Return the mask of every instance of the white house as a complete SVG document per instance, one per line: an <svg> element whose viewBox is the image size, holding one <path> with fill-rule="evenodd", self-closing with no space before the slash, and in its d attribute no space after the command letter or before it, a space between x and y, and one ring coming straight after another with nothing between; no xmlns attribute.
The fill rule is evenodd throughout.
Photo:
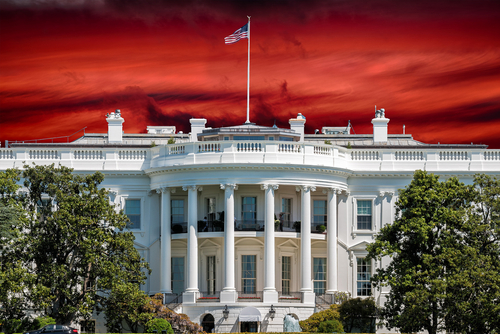
<svg viewBox="0 0 500 334"><path fill-rule="evenodd" d="M0 170L22 166L24 162L42 164L58 163L74 168L75 172L102 171L106 177L103 186L111 190L111 200L122 207L132 222L130 228L135 234L137 247L153 269L143 289L150 295L160 292L165 294L165 302L197 323L214 332L283 331L284 317L289 314L301 321L331 303L343 292L355 297L374 295L378 303L383 304L385 291L379 292L371 289L370 276L381 263L366 261L366 246L381 227L392 222L398 190L410 183L414 170L421 169L438 174L443 178L455 176L470 184L475 173L500 175L500 150L487 149L486 145L441 145L420 143L407 134L388 134L389 120L381 108L372 120L373 134L358 135L352 133L350 124L344 127L326 127L312 135L304 132L305 117L300 114L289 121L290 129L260 126L253 123L221 128L206 128L206 119L191 119L191 133L177 133L173 126L148 126L146 134L128 134L123 132L124 119L119 111L107 115L108 134L87 134L71 143L59 144L29 143L9 143L7 148L0 149ZM102 319L97 318L97 331L104 331Z"/></svg>

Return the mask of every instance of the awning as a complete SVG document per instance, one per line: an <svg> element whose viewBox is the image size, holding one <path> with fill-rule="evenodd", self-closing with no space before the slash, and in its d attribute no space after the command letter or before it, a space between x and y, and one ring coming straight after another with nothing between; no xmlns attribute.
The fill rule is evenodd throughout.
<svg viewBox="0 0 500 334"><path fill-rule="evenodd" d="M240 313L239 317L239 321L242 322L260 322L261 320L261 314L259 310L253 307L245 307Z"/></svg>

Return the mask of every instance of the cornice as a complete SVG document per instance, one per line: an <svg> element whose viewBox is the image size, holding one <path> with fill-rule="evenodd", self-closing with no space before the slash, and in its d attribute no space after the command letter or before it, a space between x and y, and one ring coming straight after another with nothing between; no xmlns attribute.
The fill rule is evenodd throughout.
<svg viewBox="0 0 500 334"><path fill-rule="evenodd" d="M229 170L244 171L294 171L338 175L346 178L352 175L352 172L345 170L340 170L333 167L329 168L322 166L301 166L279 165L250 165L246 164L236 165L224 165L188 165L164 167L157 167L148 169L144 171L147 175L152 176L184 172L216 171L225 171Z"/></svg>

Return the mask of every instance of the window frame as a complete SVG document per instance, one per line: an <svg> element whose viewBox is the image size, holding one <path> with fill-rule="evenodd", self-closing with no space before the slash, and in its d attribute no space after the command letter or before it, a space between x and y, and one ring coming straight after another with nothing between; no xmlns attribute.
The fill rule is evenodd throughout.
<svg viewBox="0 0 500 334"><path fill-rule="evenodd" d="M132 228L129 226L127 226L127 229L133 232L143 232L144 230L144 221L143 216L145 211L144 208L144 201L143 197L135 196L124 196L123 199L123 212L128 218L127 209L127 201L139 201L139 211L140 209L139 218L139 226L137 229L136 227Z"/></svg>
<svg viewBox="0 0 500 334"><path fill-rule="evenodd" d="M371 234L375 234L377 227L377 209L376 202L377 196L357 196L352 198L352 235L354 238L358 234L364 234L362 235ZM370 221L371 225L371 229L358 229L358 201L371 201L371 219Z"/></svg>
<svg viewBox="0 0 500 334"><path fill-rule="evenodd" d="M319 256L313 256L312 261L312 275L313 287L313 291L315 294L319 294L321 295L326 293L328 286L327 288L328 277L327 279L328 271L327 264L328 266L328 261L327 257ZM323 266L325 270L322 272L320 272L324 274L324 279L318 280L316 279L315 266L315 260L317 259L323 259L324 261ZM320 283L321 282L324 284L323 293L320 293L316 292L315 282L316 284L316 282Z"/></svg>
<svg viewBox="0 0 500 334"><path fill-rule="evenodd" d="M371 283L371 278L373 275L374 267L373 260L367 261L365 256L356 256L354 269L355 271L355 287L352 288L355 292L355 297L368 298L374 295L373 287ZM359 262L361 260L365 262L364 266L369 267L369 271L364 271L361 273L368 273L368 278L361 280L359 278L360 273L359 268L360 265ZM360 288L358 287L360 283L369 284L369 294L359 294L359 289L368 290L365 288Z"/></svg>
<svg viewBox="0 0 500 334"><path fill-rule="evenodd" d="M241 275L240 274L241 281L241 291L246 294L253 294L257 293L258 289L258 277L257 273L258 269L258 254L243 254L239 255L241 259L240 263ZM255 263L254 276L255 277L249 277L251 278L244 277L244 271L245 271L243 266L244 262L244 257L253 257L255 260L254 265ZM254 291L252 292L246 292L245 289L245 283L244 285L245 280L253 280L254 284Z"/></svg>

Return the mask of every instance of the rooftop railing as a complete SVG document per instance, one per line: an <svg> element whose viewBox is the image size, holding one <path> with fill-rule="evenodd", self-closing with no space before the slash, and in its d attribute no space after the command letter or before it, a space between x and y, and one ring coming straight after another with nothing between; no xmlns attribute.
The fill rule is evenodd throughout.
<svg viewBox="0 0 500 334"><path fill-rule="evenodd" d="M500 161L500 150L488 150L484 148L451 148L447 147L413 148L360 148L352 149L324 144L303 142L299 143L287 143L276 141L223 141L221 142L189 142L166 145L149 148L105 147L45 146L27 146L7 148L0 148L0 169L4 169L21 166L23 162L66 163L77 170L146 170L150 168L171 167L198 164L222 164L227 163L319 166L357 171L409 171L417 169L423 169L431 171L477 171L498 170Z"/></svg>

